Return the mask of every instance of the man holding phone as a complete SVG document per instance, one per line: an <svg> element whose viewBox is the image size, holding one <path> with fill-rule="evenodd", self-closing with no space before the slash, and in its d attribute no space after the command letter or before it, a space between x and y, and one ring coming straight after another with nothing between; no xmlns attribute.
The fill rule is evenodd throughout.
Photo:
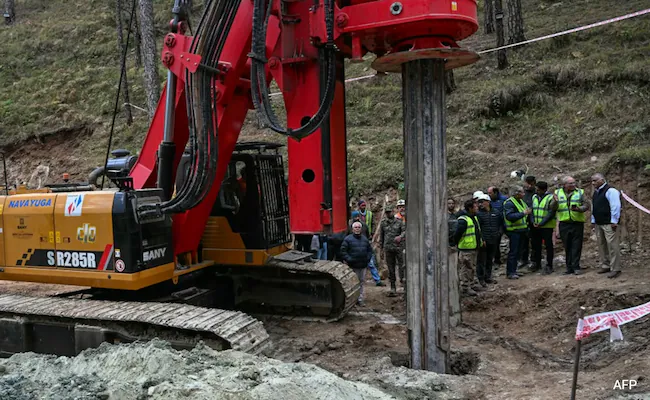
<svg viewBox="0 0 650 400"><path fill-rule="evenodd" d="M557 216L559 235L563 243L565 249L566 263L567 269L564 275L579 275L583 273L580 266L580 261L582 249L584 233L584 225L586 221L585 212L590 209L590 203L584 196L584 189L576 189L576 182L573 177L567 176L563 181L563 188L556 190L553 196L554 200L558 203Z"/></svg>

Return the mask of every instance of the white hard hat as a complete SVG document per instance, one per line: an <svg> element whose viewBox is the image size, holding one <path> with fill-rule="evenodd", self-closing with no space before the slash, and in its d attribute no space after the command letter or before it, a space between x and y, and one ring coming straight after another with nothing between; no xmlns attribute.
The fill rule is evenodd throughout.
<svg viewBox="0 0 650 400"><path fill-rule="evenodd" d="M405 206L405 200L401 199L402 200L398 200L397 205L398 206Z"/></svg>
<svg viewBox="0 0 650 400"><path fill-rule="evenodd" d="M479 200L491 201L490 197L488 195L484 194L483 194L479 196L477 200L481 201Z"/></svg>
<svg viewBox="0 0 650 400"><path fill-rule="evenodd" d="M485 195L483 191L475 191L473 195L473 199L475 200L480 198L481 197Z"/></svg>

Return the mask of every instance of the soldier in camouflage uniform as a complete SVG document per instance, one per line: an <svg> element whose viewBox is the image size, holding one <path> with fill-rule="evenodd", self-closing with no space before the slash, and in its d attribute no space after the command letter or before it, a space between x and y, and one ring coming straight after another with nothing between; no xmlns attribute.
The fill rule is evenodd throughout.
<svg viewBox="0 0 650 400"><path fill-rule="evenodd" d="M389 296L394 297L396 294L396 267L399 267L400 278L405 279L404 272L403 248L402 244L406 235L406 231L404 223L393 215L393 205L387 205L385 212L385 218L381 221L380 228L380 246L387 264L389 271L389 278L391 285L391 290Z"/></svg>

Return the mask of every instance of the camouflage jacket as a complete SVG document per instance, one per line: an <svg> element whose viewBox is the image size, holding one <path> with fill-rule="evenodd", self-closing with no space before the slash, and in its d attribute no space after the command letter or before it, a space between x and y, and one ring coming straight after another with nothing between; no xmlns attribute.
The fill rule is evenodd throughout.
<svg viewBox="0 0 650 400"><path fill-rule="evenodd" d="M388 251L401 251L404 247L404 241L406 233L405 225L402 220L392 217L394 218L388 219L386 218L381 221L380 228L380 242L383 250ZM395 243L394 239L399 236L403 237L400 244Z"/></svg>

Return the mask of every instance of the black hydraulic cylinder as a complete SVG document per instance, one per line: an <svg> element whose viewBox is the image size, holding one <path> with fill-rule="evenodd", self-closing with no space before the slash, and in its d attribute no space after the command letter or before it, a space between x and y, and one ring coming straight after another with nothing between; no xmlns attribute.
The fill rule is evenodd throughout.
<svg viewBox="0 0 650 400"><path fill-rule="evenodd" d="M449 289L447 216L446 209L447 187L445 99L445 61L440 59L413 60L402 65L403 108L406 201L408 212L406 243L406 268L407 320L411 367L442 373L448 373L449 332Z"/></svg>
<svg viewBox="0 0 650 400"><path fill-rule="evenodd" d="M162 142L159 147L158 156L158 175L157 179L159 188L163 190L164 201L171 199L173 191L173 164L176 146L174 142Z"/></svg>
<svg viewBox="0 0 650 400"><path fill-rule="evenodd" d="M174 132L175 116L175 106L177 77L170 71L168 70L166 100L164 134L163 141L160 145L158 155L158 168L157 187L163 189L164 201L170 200L173 192L173 165L175 154Z"/></svg>

